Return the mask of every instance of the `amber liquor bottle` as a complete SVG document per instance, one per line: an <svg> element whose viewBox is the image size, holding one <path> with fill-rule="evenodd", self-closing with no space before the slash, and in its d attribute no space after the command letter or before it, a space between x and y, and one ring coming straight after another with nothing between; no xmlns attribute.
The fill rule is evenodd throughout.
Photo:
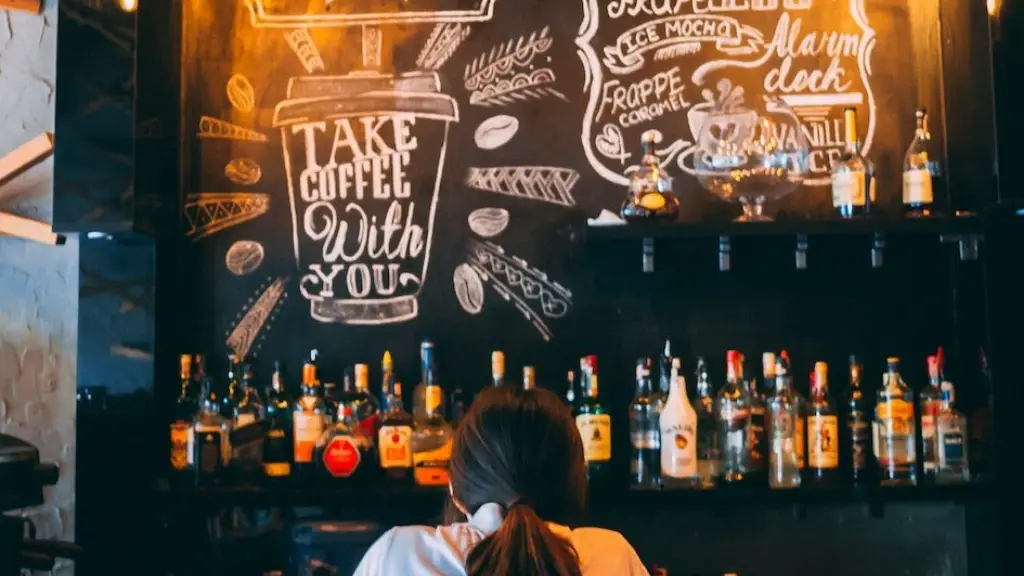
<svg viewBox="0 0 1024 576"><path fill-rule="evenodd" d="M193 423L198 407L197 403L192 391L192 356L188 354L181 354L180 359L180 393L174 405L170 426L170 461L172 478L177 482L186 479L191 472L193 441Z"/></svg>
<svg viewBox="0 0 1024 576"><path fill-rule="evenodd" d="M316 446L324 432L325 428L326 406L321 396L316 367L312 359L303 365L301 394L297 400L292 414L293 434L293 475L299 482L307 482L313 477L316 469L314 454Z"/></svg>
<svg viewBox="0 0 1024 576"><path fill-rule="evenodd" d="M828 394L827 377L827 363L819 361L815 363L810 399L807 410L808 460L806 475L808 484L812 486L834 486L839 480L839 434L838 415L835 403Z"/></svg>
<svg viewBox="0 0 1024 576"><path fill-rule="evenodd" d="M413 453L412 448L413 426L413 416L404 409L401 383L396 381L390 387L385 408L381 418L381 427L378 433L378 451L380 466L389 483L404 485L411 485L413 481Z"/></svg>

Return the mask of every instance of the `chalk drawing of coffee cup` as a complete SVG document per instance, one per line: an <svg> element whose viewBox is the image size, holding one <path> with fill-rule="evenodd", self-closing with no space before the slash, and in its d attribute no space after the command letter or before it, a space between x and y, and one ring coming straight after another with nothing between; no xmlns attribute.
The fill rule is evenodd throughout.
<svg viewBox="0 0 1024 576"><path fill-rule="evenodd" d="M417 72L395 76L363 71L341 76L316 76L293 78L289 83L286 100L276 106L273 124L281 130L292 211L293 246L300 275L300 292L310 302L312 318L321 322L372 325L406 321L418 316L418 298L428 267L435 212L451 122L458 122L457 101L440 91L440 79L435 72Z"/></svg>

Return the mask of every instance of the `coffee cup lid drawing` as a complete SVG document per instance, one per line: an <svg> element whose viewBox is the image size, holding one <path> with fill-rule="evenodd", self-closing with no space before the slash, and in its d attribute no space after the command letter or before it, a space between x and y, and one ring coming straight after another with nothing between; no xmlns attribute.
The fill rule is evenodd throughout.
<svg viewBox="0 0 1024 576"><path fill-rule="evenodd" d="M469 22L488 21L492 17L495 0L436 0L432 2L420 2L418 7L404 0L313 0L245 0L249 9L252 25L257 28L315 28L361 26L370 25L451 22Z"/></svg>

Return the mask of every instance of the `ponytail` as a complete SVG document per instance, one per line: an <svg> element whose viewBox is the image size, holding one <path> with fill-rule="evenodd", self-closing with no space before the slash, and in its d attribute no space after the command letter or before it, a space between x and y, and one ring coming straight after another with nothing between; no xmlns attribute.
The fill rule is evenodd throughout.
<svg viewBox="0 0 1024 576"><path fill-rule="evenodd" d="M504 520L498 530L485 538L470 551L466 563L467 576L582 576L578 553L569 541L555 534L527 502L514 502L508 509Z"/></svg>

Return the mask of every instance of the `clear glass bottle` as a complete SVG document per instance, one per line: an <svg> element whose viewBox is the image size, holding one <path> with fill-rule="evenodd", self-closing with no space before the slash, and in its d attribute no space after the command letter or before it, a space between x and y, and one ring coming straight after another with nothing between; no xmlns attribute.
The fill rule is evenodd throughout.
<svg viewBox="0 0 1024 576"><path fill-rule="evenodd" d="M415 386L413 390L413 400L412 407L414 419L418 421L422 420L426 418L425 411L426 404L425 387L425 382L422 378ZM429 361L432 365L434 361L435 349L434 344L427 340L423 340L420 345L420 356L421 368Z"/></svg>
<svg viewBox="0 0 1024 576"><path fill-rule="evenodd" d="M770 442L768 478L769 486L774 489L795 488L801 486L801 471L798 464L796 446L796 425L800 416L794 392L789 385L788 367L782 357L775 359L776 365L772 370L776 389L768 403Z"/></svg>
<svg viewBox="0 0 1024 576"><path fill-rule="evenodd" d="M861 152L861 144L858 139L856 110L852 106L844 109L845 147L838 158L832 162L831 181L833 207L840 218L854 218L870 214L875 200L875 185L873 164Z"/></svg>
<svg viewBox="0 0 1024 576"><path fill-rule="evenodd" d="M413 430L413 416L404 410L402 398L402 390L400 382L393 382L389 389L388 401L382 417L382 425L378 433L378 450L381 467L387 480L392 483L403 484L411 484L413 477L413 450L412 446Z"/></svg>
<svg viewBox="0 0 1024 576"><path fill-rule="evenodd" d="M846 414L846 475L852 484L859 485L871 482L874 459L871 446L872 441L871 436L873 412L869 395L864 392L861 385L863 371L860 363L855 355L849 357L849 387L846 394L845 404Z"/></svg>
<svg viewBox="0 0 1024 576"><path fill-rule="evenodd" d="M275 361L269 390L267 395L266 416L267 424L263 440L262 464L264 476L273 481L280 481L291 478L294 449L293 441L292 414L293 408L290 397L285 387L282 362Z"/></svg>
<svg viewBox="0 0 1024 576"><path fill-rule="evenodd" d="M198 409L198 405L192 391L192 356L188 354L181 354L179 360L179 370L180 391L174 405L173 412L169 428L170 436L170 455L171 473L179 477L189 474L192 463L193 436L194 430L193 423Z"/></svg>
<svg viewBox="0 0 1024 576"><path fill-rule="evenodd" d="M536 369L532 366L523 366L523 390L533 390L536 386Z"/></svg>
<svg viewBox="0 0 1024 576"><path fill-rule="evenodd" d="M935 213L935 196L937 189L942 189L943 175L940 152L928 129L928 116L925 109L920 108L915 112L916 122L915 135L906 152L903 167L903 200L904 214L909 217L928 217Z"/></svg>
<svg viewBox="0 0 1024 576"><path fill-rule="evenodd" d="M651 396L651 359L642 357L636 361L636 391L630 406L629 423L631 442L630 479L632 486L640 488L655 488L659 485L660 457L660 431Z"/></svg>
<svg viewBox="0 0 1024 576"><path fill-rule="evenodd" d="M352 419L349 425L359 429L370 438L375 438L379 425L380 405L369 389L369 365L360 363L355 365L355 394L349 403L347 411Z"/></svg>
<svg viewBox="0 0 1024 576"><path fill-rule="evenodd" d="M293 425L293 458L294 464L293 475L303 481L308 480L313 475L316 468L314 459L316 446L325 430L326 424L326 406L320 392L320 384L317 378L317 369L312 357L303 365L301 393L294 406L292 419Z"/></svg>
<svg viewBox="0 0 1024 576"><path fill-rule="evenodd" d="M672 178L666 173L654 151L661 136L658 132L652 130L642 133L643 156L639 167L631 173L627 194L620 211L621 217L627 221L654 219L674 220L679 214L679 202L672 192Z"/></svg>
<svg viewBox="0 0 1024 576"><path fill-rule="evenodd" d="M448 486L448 464L451 458L453 433L452 427L445 419L445 400L443 388L437 378L436 367L432 346L427 348L421 348L421 376L423 392L423 405L415 407L413 440L414 478L417 485L430 486Z"/></svg>
<svg viewBox="0 0 1024 576"><path fill-rule="evenodd" d="M939 444L936 430L937 424L936 419L944 404L937 356L930 354L927 358L927 365L929 384L918 392L918 414L920 414L921 436L922 470L926 480L933 479L937 469L939 456Z"/></svg>
<svg viewBox="0 0 1024 576"><path fill-rule="evenodd" d="M611 418L601 402L599 394L597 364L597 356L589 355L582 361L586 368L584 375L586 380L581 397L576 405L575 420L583 442L588 478L591 483L600 483L605 481L608 475L612 453L611 436Z"/></svg>
<svg viewBox="0 0 1024 576"><path fill-rule="evenodd" d="M493 351L491 355L492 386L499 387L504 385L505 369L505 362L504 353L501 351Z"/></svg>
<svg viewBox="0 0 1024 576"><path fill-rule="evenodd" d="M727 353L727 371L726 384L717 395L716 410L721 448L722 480L727 484L735 484L743 481L749 472L750 424L750 398L742 381L741 357L740 353L730 349Z"/></svg>
<svg viewBox="0 0 1024 576"><path fill-rule="evenodd" d="M696 398L697 426L696 430L698 475L702 489L711 489L716 487L721 473L721 458L715 408L715 391L708 375L706 363L703 357L698 357L696 372Z"/></svg>
<svg viewBox="0 0 1024 576"><path fill-rule="evenodd" d="M680 375L680 361L676 358L672 360L671 377L672 386L659 418L661 461L661 483L666 489L685 488L701 488L701 481L698 469L697 446L698 423L697 414L688 397L685 378Z"/></svg>
<svg viewBox="0 0 1024 576"><path fill-rule="evenodd" d="M819 361L815 363L813 383L807 409L808 453L807 471L808 483L817 486L831 486L837 484L839 479L839 430L838 413L834 402L828 393L827 363Z"/></svg>
<svg viewBox="0 0 1024 576"><path fill-rule="evenodd" d="M887 359L887 371L883 378L883 386L877 391L876 412L876 442L880 476L879 481L882 486L897 486L916 485L917 479L915 442L916 438L913 395L911 390L902 379L899 372L899 358L891 357Z"/></svg>
<svg viewBox="0 0 1024 576"><path fill-rule="evenodd" d="M935 478L936 482L941 484L960 483L970 482L970 476L968 452L968 425L967 420L963 413L955 409L953 384L943 381L941 392L942 396L942 407L936 418L936 422L938 442L938 462Z"/></svg>
<svg viewBox="0 0 1024 576"><path fill-rule="evenodd" d="M196 485L209 485L223 482L231 459L231 446L230 441L231 421L220 414L221 407L215 394L211 392L211 382L207 379L203 385L202 400L194 424L193 459Z"/></svg>

